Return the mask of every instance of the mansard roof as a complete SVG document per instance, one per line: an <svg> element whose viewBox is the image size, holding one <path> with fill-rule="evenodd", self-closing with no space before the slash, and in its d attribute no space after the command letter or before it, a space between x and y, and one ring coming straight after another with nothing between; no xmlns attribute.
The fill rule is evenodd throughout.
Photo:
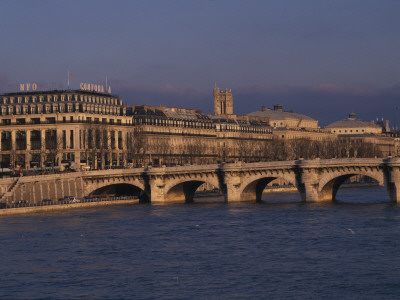
<svg viewBox="0 0 400 300"><path fill-rule="evenodd" d="M95 104L102 104L118 106L123 106L123 102L118 96L90 91L80 90L53 90L49 91L35 91L12 93L0 94L0 104L9 105L29 104L34 103L40 103L37 100L43 99L43 103L56 103L87 102ZM88 98L93 100L91 101L87 101Z"/></svg>
<svg viewBox="0 0 400 300"><path fill-rule="evenodd" d="M201 111L198 111L189 109L177 108L155 107L143 105L135 106L132 113L133 116L145 116L163 118L175 119L180 120L211 120L208 116L201 114Z"/></svg>
<svg viewBox="0 0 400 300"><path fill-rule="evenodd" d="M167 117L170 118L177 119L196 120L200 119L199 116L201 114L194 113L190 111L184 110L175 110L166 108L164 112Z"/></svg>

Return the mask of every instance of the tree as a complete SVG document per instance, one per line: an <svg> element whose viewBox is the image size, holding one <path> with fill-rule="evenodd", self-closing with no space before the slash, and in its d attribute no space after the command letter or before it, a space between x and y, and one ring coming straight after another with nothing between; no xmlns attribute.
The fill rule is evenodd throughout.
<svg viewBox="0 0 400 300"><path fill-rule="evenodd" d="M111 150L112 131L110 133L109 126L105 123L99 123L88 121L85 126L84 131L84 146L86 159L87 163L91 164L91 168L99 168L104 169L111 159L112 148Z"/></svg>
<svg viewBox="0 0 400 300"><path fill-rule="evenodd" d="M57 130L53 129L49 129L45 131L45 143L44 148L42 147L45 157L45 161L46 165L51 165L53 171L55 166L59 165L60 161L59 154L62 150L63 140L61 136L57 134Z"/></svg>
<svg viewBox="0 0 400 300"><path fill-rule="evenodd" d="M141 163L143 163L147 155L148 151L148 147L149 145L148 140L143 131L143 128L139 127L135 127L128 131L127 152L128 159L132 160L134 166L138 166Z"/></svg>

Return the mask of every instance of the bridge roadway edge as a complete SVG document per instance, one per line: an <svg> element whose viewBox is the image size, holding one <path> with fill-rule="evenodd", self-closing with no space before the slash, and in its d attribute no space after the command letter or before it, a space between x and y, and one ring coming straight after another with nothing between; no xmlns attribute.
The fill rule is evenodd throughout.
<svg viewBox="0 0 400 300"><path fill-rule="evenodd" d="M197 165L174 167L123 169L92 171L25 177L0 179L0 202L8 202L24 200L28 197L37 203L46 198L54 200L65 195L83 197L104 186L118 184L130 184L141 189L151 204L166 204L176 202L191 202L195 191L200 184L206 182L220 189L225 198L225 202L259 201L264 187L267 183L276 178L282 178L296 186L303 202L317 202L334 201L337 191L344 180L354 175L365 175L377 180L387 191L392 202L397 203L400 198L400 158L371 158L369 159L324 159L247 163L226 163L210 165Z"/></svg>

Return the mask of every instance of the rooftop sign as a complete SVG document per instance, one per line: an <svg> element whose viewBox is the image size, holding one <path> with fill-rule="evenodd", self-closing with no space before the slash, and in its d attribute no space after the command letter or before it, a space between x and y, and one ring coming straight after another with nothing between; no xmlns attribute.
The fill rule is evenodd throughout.
<svg viewBox="0 0 400 300"><path fill-rule="evenodd" d="M111 94L111 88L110 86L106 86L104 89L104 86L99 84L85 83L80 83L80 89L86 91L91 91L103 93L107 93Z"/></svg>

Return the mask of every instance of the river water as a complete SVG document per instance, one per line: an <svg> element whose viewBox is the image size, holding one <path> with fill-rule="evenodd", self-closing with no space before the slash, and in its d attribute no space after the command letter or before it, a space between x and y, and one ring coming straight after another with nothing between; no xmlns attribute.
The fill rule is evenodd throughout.
<svg viewBox="0 0 400 300"><path fill-rule="evenodd" d="M400 205L390 204L385 191L380 188L342 189L338 195L339 203L319 204L302 204L297 194L265 194L266 203L225 204L216 202L166 205L132 205L50 212L16 216L0 217L0 226L0 298L34 298L63 299L67 298L204 299L377 299L398 299L400 295Z"/></svg>

